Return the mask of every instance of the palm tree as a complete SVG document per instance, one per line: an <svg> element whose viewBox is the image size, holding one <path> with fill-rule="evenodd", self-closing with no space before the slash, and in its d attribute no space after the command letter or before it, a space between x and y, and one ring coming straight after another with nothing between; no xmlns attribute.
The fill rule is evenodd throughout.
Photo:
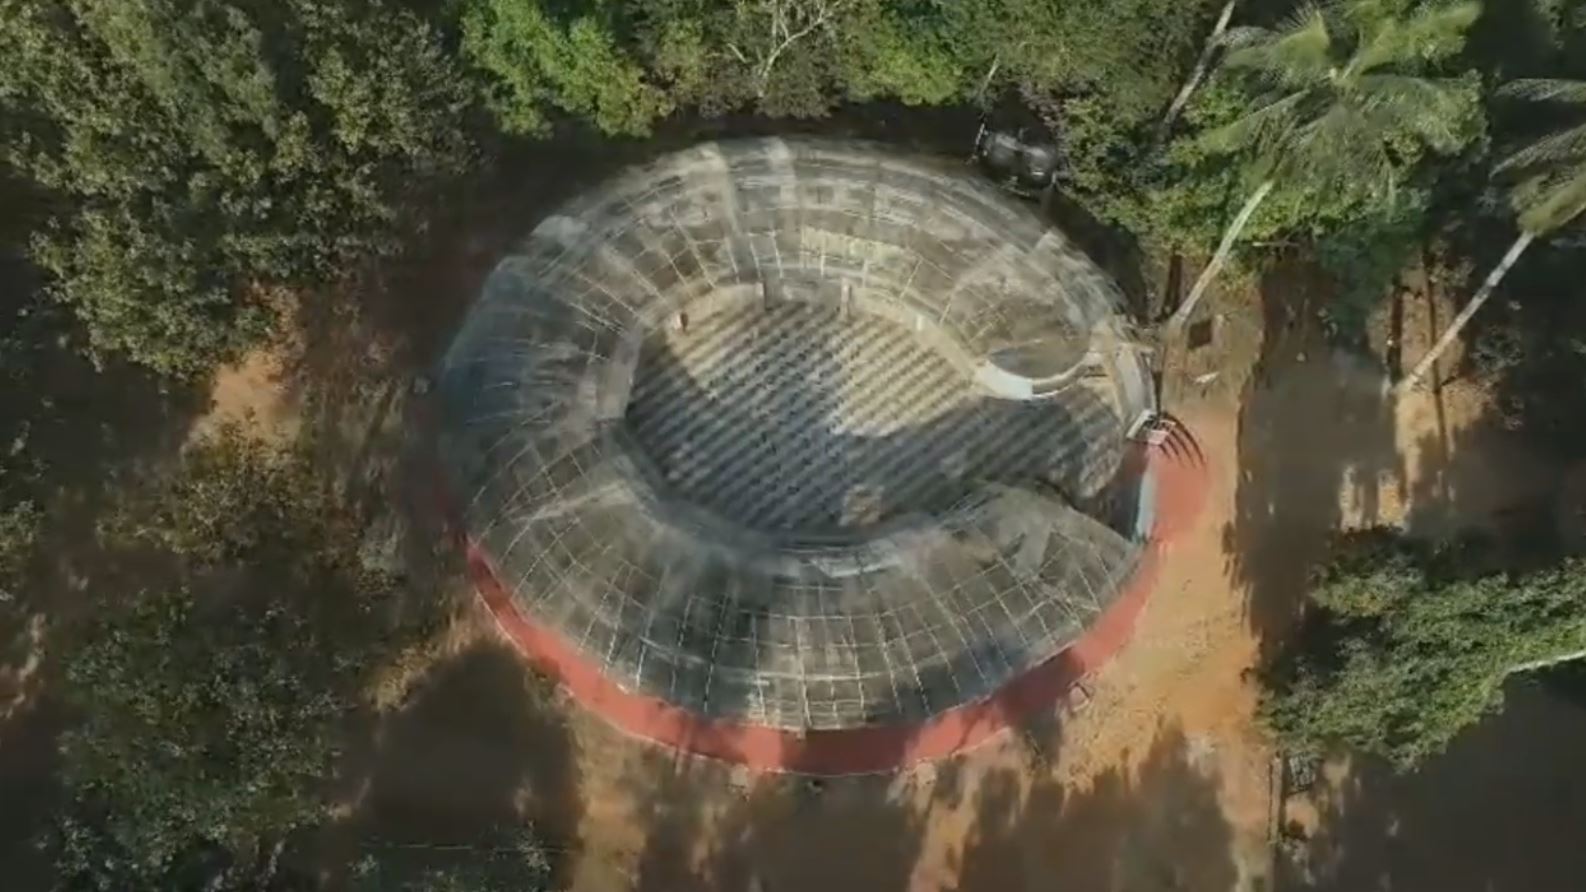
<svg viewBox="0 0 1586 892"><path fill-rule="evenodd" d="M1425 76L1426 68L1462 49L1465 31L1480 14L1480 4L1470 0L1399 13L1406 4L1392 0L1356 0L1324 7L1308 6L1278 29L1245 28L1231 34L1226 41L1237 46L1224 58L1223 67L1250 76L1261 92L1251 111L1233 122L1200 136L1201 145L1216 154L1246 153L1257 184L1224 234L1218 249L1167 326L1169 336L1181 329L1228 257L1242 230L1282 176L1303 176L1322 188L1365 189L1391 199L1401 154L1388 146L1390 138L1401 149L1406 139L1439 152L1452 152L1462 145L1461 129L1474 102L1464 81Z"/></svg>
<svg viewBox="0 0 1586 892"><path fill-rule="evenodd" d="M1204 43L1196 63L1181 89L1175 96L1156 129L1153 144L1159 146L1163 143L1195 90L1208 72L1218 49L1223 45L1225 33L1239 0L1227 0L1221 11L1210 35Z"/></svg>
<svg viewBox="0 0 1586 892"><path fill-rule="evenodd" d="M1579 121L1559 129L1509 156L1494 169L1496 173L1516 182L1509 195L1521 233L1472 298L1419 363L1396 388L1401 394L1419 385L1439 357L1496 290L1501 281L1533 241L1554 232L1586 212L1586 115ZM1564 105L1586 113L1586 81L1523 79L1510 82L1496 92L1500 98Z"/></svg>

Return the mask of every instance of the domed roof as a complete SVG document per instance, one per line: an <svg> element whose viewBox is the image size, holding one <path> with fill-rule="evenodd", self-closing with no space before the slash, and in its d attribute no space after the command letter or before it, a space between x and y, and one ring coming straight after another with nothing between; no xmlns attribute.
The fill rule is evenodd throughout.
<svg viewBox="0 0 1586 892"><path fill-rule="evenodd" d="M841 729L915 721L978 699L1063 650L1117 594L1135 566L1148 522L1124 429L1152 403L1146 368L1125 335L1117 288L1063 236L962 170L855 143L769 139L703 145L630 171L550 215L490 277L440 369L440 459L464 529L524 614L551 630L620 685L702 715L789 730Z"/></svg>

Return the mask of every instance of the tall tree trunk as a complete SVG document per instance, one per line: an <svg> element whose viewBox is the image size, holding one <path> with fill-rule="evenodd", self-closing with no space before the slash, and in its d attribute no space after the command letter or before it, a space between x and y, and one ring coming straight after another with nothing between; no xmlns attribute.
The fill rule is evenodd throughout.
<svg viewBox="0 0 1586 892"><path fill-rule="evenodd" d="M1504 277L1536 237L1536 233L1522 232L1501 261L1489 274L1476 294L1454 319L1439 339L1421 360L1408 376L1396 385L1394 393L1401 395L1416 387L1431 369L1438 358L1453 342L1472 317L1492 295Z"/></svg>
<svg viewBox="0 0 1586 892"><path fill-rule="evenodd" d="M1165 331L1172 338L1186 323L1203 296L1211 281L1224 264L1240 234L1262 202L1267 198L1275 184L1275 179L1269 178L1260 184L1247 200L1236 217L1228 227L1216 252L1198 278L1190 293L1169 319Z"/></svg>
<svg viewBox="0 0 1586 892"><path fill-rule="evenodd" d="M1170 105L1163 118L1159 123L1154 136L1154 142L1159 145L1164 141L1195 90L1206 75L1239 0L1227 0L1211 34L1205 42L1197 62L1183 86Z"/></svg>
<svg viewBox="0 0 1586 892"><path fill-rule="evenodd" d="M1507 670L1509 674L1533 671L1583 659L1586 659L1586 648L1516 665Z"/></svg>

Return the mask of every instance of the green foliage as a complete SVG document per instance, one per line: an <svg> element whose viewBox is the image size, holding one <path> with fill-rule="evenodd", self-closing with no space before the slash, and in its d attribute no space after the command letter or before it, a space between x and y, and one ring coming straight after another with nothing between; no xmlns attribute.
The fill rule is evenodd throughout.
<svg viewBox="0 0 1586 892"><path fill-rule="evenodd" d="M1400 273L1417 261L1417 256L1424 247L1431 194L1425 187L1400 188L1395 202L1360 208L1358 216L1339 219L1339 225L1319 227L1311 241L1320 269L1328 275L1337 289L1323 310L1332 337L1341 341L1358 341L1366 329L1369 318Z"/></svg>
<svg viewBox="0 0 1586 892"><path fill-rule="evenodd" d="M37 508L29 500L0 504L0 602L11 603L18 598L17 592L23 580L25 568L38 533L40 518Z"/></svg>
<svg viewBox="0 0 1586 892"><path fill-rule="evenodd" d="M954 50L952 36L946 29L947 22L904 16L895 8L877 4L859 5L845 20L843 50L839 75L848 98L861 101L879 97L894 97L909 105L934 105L952 102L962 94L968 84L965 62Z"/></svg>
<svg viewBox="0 0 1586 892"><path fill-rule="evenodd" d="M952 41L973 49L964 59L974 77L980 77L994 59L1000 62L999 75L1028 94L1068 97L1091 96L1109 107L1118 127L1153 121L1167 107L1207 35L1220 2L1165 2L1161 0L1108 0L1090 3L1059 3L1048 0L999 0L983 4L963 4L953 9Z"/></svg>
<svg viewBox="0 0 1586 892"><path fill-rule="evenodd" d="M0 135L9 163L56 196L59 213L36 237L36 259L53 275L52 294L80 312L97 353L122 352L163 372L197 374L262 334L272 320L251 294L262 284L309 285L325 281L366 255L393 247L405 198L415 186L462 169L470 152L463 126L467 87L429 25L381 0L328 3L314 0L0 0Z"/></svg>
<svg viewBox="0 0 1586 892"><path fill-rule="evenodd" d="M1239 28L1219 76L1196 97L1188 116L1199 132L1173 147L1162 181L1149 204L1137 217L1153 216L1157 235L1176 242L1209 243L1216 220L1225 220L1258 180L1274 177L1278 185L1252 220L1246 234L1250 240L1316 239L1363 220L1379 220L1397 230L1407 223L1399 201L1424 208L1424 196L1402 196L1403 188L1426 188L1437 160L1479 146L1484 132L1478 81L1471 73L1456 77L1436 76L1439 67L1458 52L1478 7L1469 3L1417 5L1391 0L1373 0L1325 7L1307 7L1280 29Z"/></svg>
<svg viewBox="0 0 1586 892"><path fill-rule="evenodd" d="M493 106L509 130L543 134L549 107L590 118L606 133L644 134L655 119L674 108L695 107L710 115L748 106L768 115L819 116L842 100L896 99L908 104L948 104L1013 88L1057 102L1093 96L1110 110L1106 123L1078 136L1094 152L1165 107L1197 46L1211 3L1162 0L1103 0L1082 4L1034 0L998 0L969 4L916 0L607 0L578 6L549 0L463 0L461 13L467 54L488 76Z"/></svg>
<svg viewBox="0 0 1586 892"><path fill-rule="evenodd" d="M593 121L603 131L614 134L647 135L653 121L672 109L664 92L647 82L644 70L619 44L613 29L614 3L592 3L577 17L561 22L539 0L480 0L466 7L462 17L464 53L493 77L493 86L487 93L490 105L507 131L543 135L549 126L542 110L547 103Z"/></svg>
<svg viewBox="0 0 1586 892"><path fill-rule="evenodd" d="M413 630L392 623L395 581L358 565L357 552L362 526L356 513L301 454L276 451L230 431L193 449L181 471L106 520L103 533L108 546L142 566L143 587L105 601L68 643L64 692L80 721L63 736L62 755L68 803L61 820L62 874L88 889L165 888L196 871L237 880L259 870L272 848L326 816L325 785L334 772L346 717L362 706L370 673Z"/></svg>
<svg viewBox="0 0 1586 892"><path fill-rule="evenodd" d="M1343 745L1381 755L1404 769L1442 750L1459 731L1501 705L1502 684L1517 667L1586 648L1586 561L1574 558L1553 569L1522 574L1481 572L1459 550L1437 550L1409 541L1394 531L1374 530L1344 537L1329 564L1315 577L1309 597L1315 612L1310 623L1267 679L1262 713L1286 746L1308 753Z"/></svg>
<svg viewBox="0 0 1586 892"><path fill-rule="evenodd" d="M1498 92L1500 97L1551 107L1562 116L1564 122L1551 132L1511 154L1498 165L1494 172L1513 182L1510 198L1522 230L1538 234L1546 234L1568 224L1586 211L1586 81L1547 79L1522 79L1505 84Z"/></svg>

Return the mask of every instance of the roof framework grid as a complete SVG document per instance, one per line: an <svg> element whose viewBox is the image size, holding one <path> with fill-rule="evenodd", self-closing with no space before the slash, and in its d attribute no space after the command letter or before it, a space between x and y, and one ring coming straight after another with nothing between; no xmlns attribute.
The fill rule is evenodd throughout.
<svg viewBox="0 0 1586 892"><path fill-rule="evenodd" d="M1068 648L1124 591L1142 556L1139 480L1123 430L1151 401L1144 363L1129 341L1117 288L1062 235L960 170L857 143L771 139L707 144L630 171L548 217L492 275L440 368L440 453L445 481L471 544L493 570L511 604L624 690L660 700L691 715L796 733L899 726L980 700Z"/></svg>

